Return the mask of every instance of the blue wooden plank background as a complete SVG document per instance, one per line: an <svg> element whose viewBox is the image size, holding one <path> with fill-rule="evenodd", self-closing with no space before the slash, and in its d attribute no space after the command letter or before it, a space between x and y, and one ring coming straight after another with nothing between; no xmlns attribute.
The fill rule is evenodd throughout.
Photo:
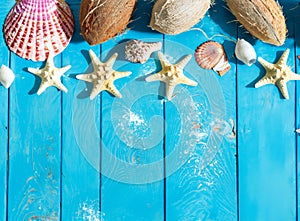
<svg viewBox="0 0 300 221"><path fill-rule="evenodd" d="M64 94L51 86L39 97L36 93L40 80L26 71L28 67L41 67L44 63L27 61L9 52L1 34L0 39L0 63L11 67L17 76L9 91L0 85L0 187L0 220L18 221L23 220L152 221L194 221L198 220L215 221L266 221L297 220L299 210L298 195L298 137L296 131L299 127L299 82L288 82L289 100L283 100L277 88L272 85L254 89L254 83L266 72L259 63L248 68L234 58L234 48L237 38L244 38L253 44L258 55L271 62L275 62L287 47L291 49L288 62L293 71L298 71L300 62L297 58L300 39L299 21L300 13L298 0L278 1L283 7L289 32L286 43L280 47L271 46L251 37L235 20L222 0L217 0L203 20L188 32L174 36L163 35L152 30L148 27L153 1L139 0L131 23L125 32L104 44L92 47L85 42L80 34L78 17L80 0L68 0L76 21L73 39L64 52L55 58L55 65L59 67L71 64L72 68L61 79L70 92ZM163 43L162 51L171 63L175 63L188 54L193 54L196 47L204 41L214 40L224 44L232 69L222 78L210 70L202 70L192 58L185 69L185 74L200 84L196 87L181 85L176 88L172 101L166 101L163 97L165 86L158 82L146 83L145 76L158 72L161 68L156 52L144 65L128 63L124 58L124 42L135 38ZM91 102L88 96L92 85L76 80L75 75L92 71L88 52L91 48L101 60L105 61L116 51L119 55L114 67L117 71L131 71L132 75L114 82L124 96L117 100L105 91ZM0 21L3 25L5 17L15 1L10 0L0 5Z"/></svg>

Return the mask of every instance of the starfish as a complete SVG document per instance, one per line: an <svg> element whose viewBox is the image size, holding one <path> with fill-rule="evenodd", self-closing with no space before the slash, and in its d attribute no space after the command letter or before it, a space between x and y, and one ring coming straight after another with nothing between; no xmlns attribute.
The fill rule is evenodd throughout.
<svg viewBox="0 0 300 221"><path fill-rule="evenodd" d="M47 61L44 68L41 69L37 68L28 68L28 71L33 74L38 76L42 79L38 92L37 90L37 95L39 95L43 93L48 87L53 86L54 86L61 90L65 92L68 92L67 88L63 85L60 79L62 75L72 67L69 65L62 68L58 68L54 66L53 55L49 54Z"/></svg>
<svg viewBox="0 0 300 221"><path fill-rule="evenodd" d="M291 70L286 64L290 50L286 49L276 64L273 64L266 61L263 58L259 57L258 60L265 69L266 71L266 75L255 84L255 88L261 87L261 86L269 84L275 84L279 89L285 99L289 99L289 96L287 88L286 83L291 80L300 80L300 75L296 74L293 72Z"/></svg>
<svg viewBox="0 0 300 221"><path fill-rule="evenodd" d="M112 67L115 62L118 55L117 53L113 54L107 61L108 62L103 63L98 59L95 53L91 50L90 49L89 54L91 58L93 66L93 72L86 74L81 74L76 76L76 78L87 82L93 83L93 88L90 95L90 99L92 100L101 92L105 90L108 91L115 96L120 98L122 97L121 93L118 90L113 83L116 80L130 75L132 73L130 72L119 72L115 71Z"/></svg>
<svg viewBox="0 0 300 221"><path fill-rule="evenodd" d="M165 58L163 54L159 52L158 54L162 68L163 69L159 72L144 79L148 82L157 81L161 81L165 83L166 85L166 96L168 100L171 100L175 87L179 84L184 84L192 86L197 86L197 82L194 81L188 78L183 74L183 70L187 63L188 63L192 56L188 55L176 64L170 64L168 60Z"/></svg>

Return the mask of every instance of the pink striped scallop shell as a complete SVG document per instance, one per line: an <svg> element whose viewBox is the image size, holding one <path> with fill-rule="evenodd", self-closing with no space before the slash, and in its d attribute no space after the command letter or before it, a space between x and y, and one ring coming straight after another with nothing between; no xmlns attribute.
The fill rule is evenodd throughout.
<svg viewBox="0 0 300 221"><path fill-rule="evenodd" d="M214 41L207 41L198 46L195 52L195 59L199 66L205 69L212 69L217 72L220 76L222 76L227 72L229 71L231 67L228 61L228 59L223 46L219 43Z"/></svg>
<svg viewBox="0 0 300 221"><path fill-rule="evenodd" d="M56 55L62 52L68 45L72 37L74 30L74 19L70 8L64 0L19 0L11 10L6 18L4 26L4 34L6 42L11 51L15 53L19 56L26 59L36 61L45 61L48 57L49 53Z"/></svg>

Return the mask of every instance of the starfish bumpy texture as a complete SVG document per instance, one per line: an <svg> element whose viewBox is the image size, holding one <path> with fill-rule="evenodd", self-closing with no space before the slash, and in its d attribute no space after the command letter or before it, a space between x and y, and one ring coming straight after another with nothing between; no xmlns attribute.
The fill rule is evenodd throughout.
<svg viewBox="0 0 300 221"><path fill-rule="evenodd" d="M267 84L275 84L279 89L285 99L289 99L289 96L287 88L286 83L291 80L300 80L300 75L298 75L291 71L291 70L286 64L290 50L286 49L276 64L273 64L266 61L263 58L259 57L258 60L261 64L266 70L266 75L255 84L255 88L257 88Z"/></svg>
<svg viewBox="0 0 300 221"><path fill-rule="evenodd" d="M93 84L93 88L90 95L90 99L92 100L101 92L105 90L108 91L115 96L121 98L122 96L120 92L118 90L113 83L116 80L130 75L132 73L130 72L118 72L112 69L118 55L117 53L113 54L108 60L107 62L103 63L99 60L95 53L91 50L90 49L89 54L91 58L93 66L93 72L86 74L81 74L76 76L76 78Z"/></svg>
<svg viewBox="0 0 300 221"><path fill-rule="evenodd" d="M192 56L188 55L181 60L181 61L176 64L170 64L168 60L164 57L162 53L159 52L158 55L161 63L162 69L161 71L157 73L146 78L146 81L150 82L155 81L161 81L165 83L166 85L166 96L169 101L172 98L173 92L175 88L178 84L184 84L192 86L197 86L197 82L194 81L188 78L183 74L183 70L187 63L188 63Z"/></svg>
<svg viewBox="0 0 300 221"><path fill-rule="evenodd" d="M33 74L38 76L42 79L38 92L37 90L37 95L39 95L43 93L48 87L53 86L54 86L61 90L65 92L68 92L67 88L63 85L60 79L62 75L72 67L69 65L62 68L58 68L54 66L53 56L50 54L47 60L45 67L41 69L35 68L28 68L28 71Z"/></svg>

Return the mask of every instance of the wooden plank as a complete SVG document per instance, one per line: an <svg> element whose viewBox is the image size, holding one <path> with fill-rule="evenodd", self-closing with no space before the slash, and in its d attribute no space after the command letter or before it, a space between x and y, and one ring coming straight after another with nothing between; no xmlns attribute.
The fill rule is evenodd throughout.
<svg viewBox="0 0 300 221"><path fill-rule="evenodd" d="M238 126L239 164L240 220L296 220L296 175L295 170L296 166L295 155L296 142L295 135L295 82L292 81L287 83L290 99L288 100L283 99L278 89L273 85L268 85L257 89L253 88L254 84L265 74L265 71L259 63L250 67L240 64L238 66L238 104L239 108L238 113L239 119ZM255 48L258 55L270 62L276 62L286 48L290 48L290 52L287 64L294 70L295 62L293 19L291 9L297 5L296 1L281 2L287 19L287 24L290 37L283 46L279 47L272 46L253 39L243 30L239 30L239 36L245 38L253 44L255 44Z"/></svg>
<svg viewBox="0 0 300 221"><path fill-rule="evenodd" d="M0 188L0 220L6 220L7 200L7 179L8 173L7 175L8 163L8 137L9 133L8 122L8 99L9 93L7 89L3 87L0 82L0 86L0 114L0 147L1 151L0 156L0 186L4 188ZM0 57L1 59L0 66L3 64L9 67L9 51L5 44L4 35L0 35ZM13 1L7 1L0 5L0 23L3 24L7 14L13 4Z"/></svg>
<svg viewBox="0 0 300 221"><path fill-rule="evenodd" d="M31 74L26 71L28 67L40 68L44 65L40 62L36 63L23 59L12 53L11 60L11 65L16 74L16 80L11 88L10 105L10 115L9 119L10 125L9 172L9 181L8 220L60 220L60 186L61 170L60 172L61 148L61 92L53 87L49 88L41 95L37 97L36 92L40 83L40 79ZM60 56L56 56L55 63L58 68L60 65Z"/></svg>
<svg viewBox="0 0 300 221"><path fill-rule="evenodd" d="M100 158L99 146L100 138L93 144L93 139L99 136L95 124L98 124L100 120L99 112L100 106L100 100L90 101L88 94L85 90L86 84L75 79L75 75L85 73L89 67L90 59L88 55L88 51L91 47L83 40L80 34L80 29L76 28L73 38L70 44L63 53L63 65L71 65L72 67L68 73L68 77L64 77L64 82L70 92L63 95L62 105L63 109L62 136L63 136L62 151L62 220L101 220L101 214L99 209L100 191L100 176L99 172ZM71 6L75 19L75 26L79 27L78 14L79 16L79 4ZM90 150L98 167L99 168L92 167L96 165L90 161L86 152ZM100 46L96 46L91 49L99 56L100 50Z"/></svg>
<svg viewBox="0 0 300 221"><path fill-rule="evenodd" d="M299 158L300 160L299 141L299 137L300 121L300 100L298 95L300 91L299 82L296 82L296 98L295 102L296 106L296 126L295 131L297 135L296 140L297 145L296 154L296 159L297 165L296 169L297 175L296 173L297 195L297 207L296 209L298 215L300 211L299 197L300 197L299 189L300 187L299 185L300 169ZM300 53L300 45L299 47L300 41L300 32L299 28L297 28L300 24L299 15L295 15L293 20L294 24L296 47L295 56L298 56ZM296 57L295 60L295 65L297 73L298 75L300 72L300 59ZM298 216L298 221L300 220L299 215ZM296 10L299 11L299 10L300 9Z"/></svg>
<svg viewBox="0 0 300 221"><path fill-rule="evenodd" d="M163 198L164 187L162 182L163 176L163 113L162 104L158 97L158 93L159 83L147 84L144 80L145 75L155 72L157 68L153 58L143 65L139 64L130 64L124 60L124 42L129 39L136 38L151 41L149 38L155 38L152 40L162 41L162 35L157 33L151 32L147 26L153 2L138 1L138 4L130 26L130 31L108 42L103 44L103 60L108 59L105 52L113 48L109 54L118 51L119 57L114 67L119 71L132 71L132 76L115 81L116 88L122 88L121 91L123 98L119 99L114 98L106 92L102 93L102 176L102 210L105 214L105 220L138 220L142 221L153 220L163 220L164 215Z"/></svg>
<svg viewBox="0 0 300 221"><path fill-rule="evenodd" d="M225 76L219 77L213 70L204 70L197 65L194 56L185 68L185 74L190 78L198 82L198 87L180 86L175 87L174 98L166 103L166 184L166 220L237 220L236 162L235 156L236 150L236 140L232 133L232 125L236 121L235 76L234 42L227 40L236 36L236 25L227 23L234 19L227 10L223 8L224 3L217 0L215 5L211 8L208 15L191 31L175 36L165 36L165 52L172 64L178 62L184 55L193 54L197 46L208 40L214 40L223 44L230 61L231 69ZM178 152L176 160L168 159L174 152Z"/></svg>

